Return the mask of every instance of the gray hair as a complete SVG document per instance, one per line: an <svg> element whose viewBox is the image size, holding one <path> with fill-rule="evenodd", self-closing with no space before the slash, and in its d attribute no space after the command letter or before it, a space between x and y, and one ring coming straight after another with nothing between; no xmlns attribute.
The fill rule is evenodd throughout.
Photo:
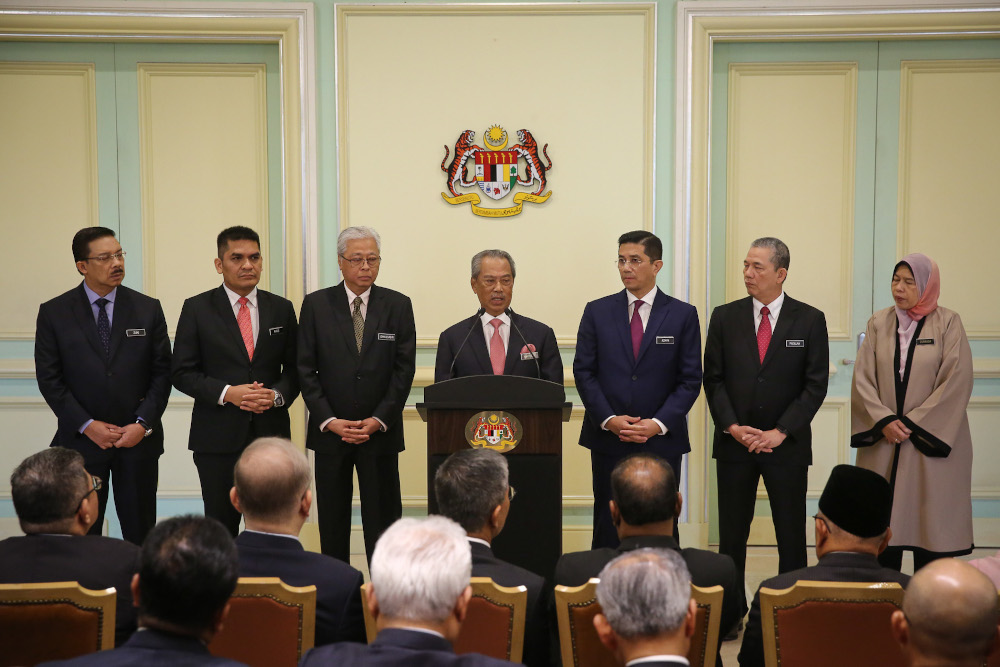
<svg viewBox="0 0 1000 667"><path fill-rule="evenodd" d="M512 278L516 278L516 268L515 263L512 257L508 252L498 249L487 249L479 252L474 255L471 262L471 275L472 279L477 279L480 274L482 261L484 258L503 259L509 263Z"/></svg>
<svg viewBox="0 0 1000 667"><path fill-rule="evenodd" d="M346 251L347 241L354 240L372 239L375 241L378 251L381 252L381 241L378 232L373 228L365 226L353 226L347 228L340 232L337 243L337 253L342 256Z"/></svg>
<svg viewBox="0 0 1000 667"><path fill-rule="evenodd" d="M491 449L470 449L455 452L444 461L435 473L434 488L440 514L458 523L469 533L480 530L487 522L494 509L503 502L508 492L509 476L507 459L501 454Z"/></svg>
<svg viewBox="0 0 1000 667"><path fill-rule="evenodd" d="M682 626L687 615L691 593L691 580L689 571L682 557L674 550L654 549L638 549L622 555L609 562L601 572L596 594L603 613L614 632L625 639L647 638L674 632Z"/></svg>
<svg viewBox="0 0 1000 667"><path fill-rule="evenodd" d="M752 241L751 248L765 248L771 250L771 263L775 266L775 270L784 268L787 272L790 264L790 252L786 244L779 239L772 237L762 237Z"/></svg>
<svg viewBox="0 0 1000 667"><path fill-rule="evenodd" d="M10 478L12 501L22 529L25 533L50 532L61 532L68 528L85 492L90 486L82 455L76 451L60 447L49 447L28 457L16 467Z"/></svg>
<svg viewBox="0 0 1000 667"><path fill-rule="evenodd" d="M382 534L377 543L370 564L371 584L376 596L381 614L387 617L430 623L441 623L452 613L457 601L471 580L471 552L465 532L458 524L442 516L431 516L423 519L411 518L400 518Z"/></svg>
<svg viewBox="0 0 1000 667"><path fill-rule="evenodd" d="M247 517L254 519L278 521L286 519L295 512L304 494L311 484L311 472L307 458L289 439L275 437L257 438L244 450L234 468L234 482L240 505Z"/></svg>

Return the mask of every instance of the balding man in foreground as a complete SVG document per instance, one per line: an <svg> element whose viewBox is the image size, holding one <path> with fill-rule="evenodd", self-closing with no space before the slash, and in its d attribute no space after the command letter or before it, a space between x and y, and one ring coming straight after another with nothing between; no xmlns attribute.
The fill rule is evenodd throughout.
<svg viewBox="0 0 1000 667"><path fill-rule="evenodd" d="M891 621L892 633L902 648L909 664L914 667L932 666L939 667L980 667L1000 643L998 628L1000 617L997 590L988 577L966 563L953 559L940 559L922 568L915 574L907 588L902 611L894 611Z"/></svg>
<svg viewBox="0 0 1000 667"><path fill-rule="evenodd" d="M289 440L273 437L257 439L244 450L234 469L235 484L229 495L236 510L244 515L247 529L236 538L242 577L278 577L288 585L317 587L316 646L339 641L366 642L360 589L363 577L358 570L330 556L306 551L297 537L309 514L312 502L311 473L306 456Z"/></svg>
<svg viewBox="0 0 1000 667"><path fill-rule="evenodd" d="M684 560L675 550L639 549L620 556L609 563L601 572L596 594L602 610L594 619L594 625L603 644L612 651L620 665L640 664L644 667L689 666L686 656L694 630L697 605L691 597L691 578Z"/></svg>

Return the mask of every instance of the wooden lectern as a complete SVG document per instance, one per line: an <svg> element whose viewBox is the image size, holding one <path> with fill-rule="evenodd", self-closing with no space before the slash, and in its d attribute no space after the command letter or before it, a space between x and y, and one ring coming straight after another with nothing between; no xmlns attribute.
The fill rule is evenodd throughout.
<svg viewBox="0 0 1000 667"><path fill-rule="evenodd" d="M569 420L572 404L565 401L565 391L561 384L529 377L488 375L450 379L425 387L424 402L416 405L421 418L427 423L428 473L428 497L430 514L438 510L432 482L437 468L449 454L471 446L466 439L466 426L473 416L482 411L504 411L516 417L522 425L521 439L515 448L506 453L510 472L510 484L517 491L504 529L493 544L493 551L499 558L523 567L551 580L556 562L561 554L562 510L562 422Z"/></svg>

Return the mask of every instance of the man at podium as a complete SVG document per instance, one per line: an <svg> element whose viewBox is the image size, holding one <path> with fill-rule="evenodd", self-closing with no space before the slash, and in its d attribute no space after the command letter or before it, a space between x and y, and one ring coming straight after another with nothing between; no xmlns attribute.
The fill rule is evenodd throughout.
<svg viewBox="0 0 1000 667"><path fill-rule="evenodd" d="M478 252L471 260L471 287L478 297L481 307L476 315L461 321L442 332L438 342L434 382L472 375L513 375L537 378L563 384L563 367L552 327L515 313L510 307L516 273L515 261L507 251L491 249Z"/></svg>

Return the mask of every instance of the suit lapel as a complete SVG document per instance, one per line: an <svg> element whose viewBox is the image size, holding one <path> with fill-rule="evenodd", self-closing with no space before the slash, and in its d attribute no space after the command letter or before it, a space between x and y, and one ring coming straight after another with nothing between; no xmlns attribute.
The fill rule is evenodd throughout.
<svg viewBox="0 0 1000 667"><path fill-rule="evenodd" d="M273 322L274 312L274 304L270 297L271 295L258 289L257 294L258 320L258 333L255 345L255 350L254 359L258 357L257 351L265 346L269 340L270 335L269 330Z"/></svg>
<svg viewBox="0 0 1000 667"><path fill-rule="evenodd" d="M378 331L384 312L383 305L379 288L373 284L370 291L362 338L362 354L367 354L370 350L374 339ZM352 319L352 337L353 335L353 317Z"/></svg>
<svg viewBox="0 0 1000 667"><path fill-rule="evenodd" d="M632 359L634 364L635 362L631 339L630 321L628 307L628 299L626 290L622 290L616 298L613 316L613 327L618 330L627 358Z"/></svg>
<svg viewBox="0 0 1000 667"><path fill-rule="evenodd" d="M105 354L103 346L100 341L97 332L96 321L93 314L93 309L90 303L82 282L78 289L79 297L73 301L73 313L78 322L79 329L84 333L85 337L91 346L98 355L103 359Z"/></svg>
<svg viewBox="0 0 1000 667"><path fill-rule="evenodd" d="M639 355L636 364L640 361L652 343L660 326L665 318L667 313L670 309L670 297L657 288L656 295L652 304L650 313L641 343ZM631 331L630 333L630 347L631 345Z"/></svg>
<svg viewBox="0 0 1000 667"><path fill-rule="evenodd" d="M346 285L342 282L329 291L330 303L333 317L345 345L349 352L356 360L360 358L355 339L351 307L347 301Z"/></svg>
<svg viewBox="0 0 1000 667"><path fill-rule="evenodd" d="M218 289L213 292L211 299L212 307L220 321L221 329L226 337L230 340L230 344L236 346L249 364L250 359L234 313L233 306L223 286L220 285ZM263 318L258 311L259 332L263 330ZM258 308L260 305L260 294L258 290Z"/></svg>
<svg viewBox="0 0 1000 667"><path fill-rule="evenodd" d="M757 342L754 314L753 300L750 296L743 300L746 306L741 306L741 312L738 317L739 325L739 330L736 334L744 341L748 348L751 357L753 358L755 367L759 369L761 364Z"/></svg>
<svg viewBox="0 0 1000 667"><path fill-rule="evenodd" d="M518 331L513 325L514 317L510 317L512 321L508 338L507 353L505 361L504 374L507 375L512 373L516 365L520 360L521 349L526 347L529 341L524 341ZM517 326L520 327L520 321Z"/></svg>
<svg viewBox="0 0 1000 667"><path fill-rule="evenodd" d="M108 356L109 360L114 359L116 353L119 348L124 337L133 306L131 297L126 288L119 286L116 293L111 330L110 344Z"/></svg>
<svg viewBox="0 0 1000 667"><path fill-rule="evenodd" d="M778 318L775 329L772 333L772 338L761 366L766 366L777 354L776 350L782 346L789 330L794 322L798 312L798 303L789 298L786 293Z"/></svg>
<svg viewBox="0 0 1000 667"><path fill-rule="evenodd" d="M475 317L477 325L470 336L469 346L471 346L474 357L479 364L482 373L492 375L493 371L492 364L483 330L482 321L481 317Z"/></svg>

